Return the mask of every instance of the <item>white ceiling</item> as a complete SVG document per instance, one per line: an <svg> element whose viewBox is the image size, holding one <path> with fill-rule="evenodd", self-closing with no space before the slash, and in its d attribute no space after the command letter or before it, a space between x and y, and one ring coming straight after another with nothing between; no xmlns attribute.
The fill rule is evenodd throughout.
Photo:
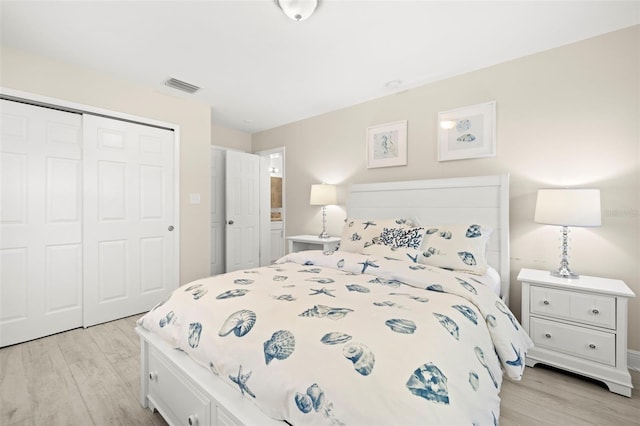
<svg viewBox="0 0 640 426"><path fill-rule="evenodd" d="M103 71L181 97L189 96L212 106L212 122L252 133L352 105L441 79L640 23L640 1L481 1L321 0L315 14L305 21L295 22L286 17L273 0L193 1L1 1L1 41L5 45ZM196 95L185 95L162 85L169 76L203 87ZM397 87L387 87L391 81L401 81Z"/></svg>

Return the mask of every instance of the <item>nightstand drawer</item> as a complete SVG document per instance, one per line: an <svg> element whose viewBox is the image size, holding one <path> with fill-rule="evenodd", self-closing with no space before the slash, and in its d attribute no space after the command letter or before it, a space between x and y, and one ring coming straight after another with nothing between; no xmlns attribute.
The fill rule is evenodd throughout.
<svg viewBox="0 0 640 426"><path fill-rule="evenodd" d="M532 285L530 289L530 313L533 315L537 314L549 317L557 318L608 328L614 330L616 329L616 324L615 297L605 296L567 291Z"/></svg>
<svg viewBox="0 0 640 426"><path fill-rule="evenodd" d="M535 346L569 354L608 365L615 366L615 334L582 328L567 324L559 323L538 318L530 318L529 331Z"/></svg>

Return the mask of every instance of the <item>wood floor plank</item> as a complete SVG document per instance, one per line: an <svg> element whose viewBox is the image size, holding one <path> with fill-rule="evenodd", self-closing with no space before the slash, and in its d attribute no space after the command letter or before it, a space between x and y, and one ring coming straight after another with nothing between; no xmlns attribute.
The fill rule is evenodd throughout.
<svg viewBox="0 0 640 426"><path fill-rule="evenodd" d="M113 325L108 323L85 329L72 330L67 336L60 337L66 340L63 351L74 379L83 396L84 401L88 408L94 424L99 425L119 424L130 425L142 425L153 424L150 411L143 409L137 398L137 393L132 393L129 386L120 379L109 359L117 360L123 358L122 343L123 339L116 338L112 349L103 339L105 334L102 330L114 331ZM135 350L134 345L130 342L125 347ZM102 348L106 349L108 353L104 352Z"/></svg>
<svg viewBox="0 0 640 426"><path fill-rule="evenodd" d="M79 328L58 334L54 336L57 340L67 364L71 365L98 357L104 359L104 355L99 348L89 333L87 333L87 329Z"/></svg>
<svg viewBox="0 0 640 426"><path fill-rule="evenodd" d="M4 425L15 424L21 422L25 424L32 420L33 400L29 394L27 381L25 375L25 368L23 364L22 355L23 345L15 345L1 349L0 352L0 424Z"/></svg>
<svg viewBox="0 0 640 426"><path fill-rule="evenodd" d="M587 378L544 366L539 365L534 368L526 368L522 383L505 381L501 393L501 426L542 425L640 425L640 372L632 372L634 387L631 399L612 393L601 383Z"/></svg>
<svg viewBox="0 0 640 426"><path fill-rule="evenodd" d="M91 424L91 418L80 391L73 378L56 339L50 339L44 338L25 343L23 349L23 360L25 367L25 377L27 381L30 395L33 402L33 416L36 424Z"/></svg>
<svg viewBox="0 0 640 426"><path fill-rule="evenodd" d="M139 348L140 343L140 339L138 335L133 332L136 326L136 322L145 314L136 315L129 317L121 319L123 320L114 321L114 323L125 335L129 337L134 344Z"/></svg>
<svg viewBox="0 0 640 426"><path fill-rule="evenodd" d="M121 424L128 425L144 425L151 424L150 412L142 408L134 394L130 393L128 388L118 377L106 359L98 359L94 360L85 360L70 366L72 374L82 393L84 400L88 407L94 424L99 425Z"/></svg>
<svg viewBox="0 0 640 426"><path fill-rule="evenodd" d="M118 321L114 321L89 328L85 330L89 334L110 363L113 363L130 358L132 354L138 350L139 346L130 339L130 332L126 334L122 329L118 327Z"/></svg>
<svg viewBox="0 0 640 426"><path fill-rule="evenodd" d="M140 386L139 377L139 353L140 344L139 340L133 340L132 336L136 334L131 332L135 324L126 319L123 319L109 323L103 324L99 327L92 327L86 330L91 335L98 346L103 352L118 376L127 386L133 395L137 395Z"/></svg>

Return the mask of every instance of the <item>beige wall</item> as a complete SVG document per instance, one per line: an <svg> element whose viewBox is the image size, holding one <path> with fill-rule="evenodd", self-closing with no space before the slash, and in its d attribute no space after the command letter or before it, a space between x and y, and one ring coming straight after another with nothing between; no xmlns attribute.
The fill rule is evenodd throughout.
<svg viewBox="0 0 640 426"><path fill-rule="evenodd" d="M310 184L322 182L341 184L344 188L353 183L510 173L511 278L511 309L520 316L521 287L515 278L520 268L555 269L559 263L559 228L533 223L533 217L537 188L560 186L592 187L602 189L603 227L572 230L570 265L577 273L623 279L638 296L630 302L630 349L640 350L640 26L631 28L537 54L270 130L254 134L251 140L255 151L286 145L287 234L319 233L321 218L319 209L308 205ZM437 162L436 121L438 112L491 100L497 101L497 154L494 158ZM367 126L408 119L408 166L366 169L365 133ZM345 214L343 206L329 209L329 233L339 235Z"/></svg>
<svg viewBox="0 0 640 426"><path fill-rule="evenodd" d="M251 134L241 131L220 126L212 123L211 126L211 144L216 146L228 148L245 152L252 152L252 145Z"/></svg>
<svg viewBox="0 0 640 426"><path fill-rule="evenodd" d="M180 208L180 252L181 256L180 281L184 283L209 274L209 217L210 195L209 163L211 134L210 117L210 106L200 103L171 96L115 78L104 73L2 47L1 53L0 86L13 89L126 113L180 125L181 146L180 155L180 189L181 193ZM190 193L200 193L202 203L194 206L188 202Z"/></svg>

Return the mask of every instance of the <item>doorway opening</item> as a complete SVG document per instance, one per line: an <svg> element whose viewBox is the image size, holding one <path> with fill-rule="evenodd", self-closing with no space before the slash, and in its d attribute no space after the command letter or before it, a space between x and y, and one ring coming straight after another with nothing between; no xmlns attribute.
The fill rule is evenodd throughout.
<svg viewBox="0 0 640 426"><path fill-rule="evenodd" d="M285 249L286 210L285 183L285 147L277 148L255 153L263 157L268 157L269 161L270 193L270 222L271 226L270 251L270 259L271 263L285 255Z"/></svg>

